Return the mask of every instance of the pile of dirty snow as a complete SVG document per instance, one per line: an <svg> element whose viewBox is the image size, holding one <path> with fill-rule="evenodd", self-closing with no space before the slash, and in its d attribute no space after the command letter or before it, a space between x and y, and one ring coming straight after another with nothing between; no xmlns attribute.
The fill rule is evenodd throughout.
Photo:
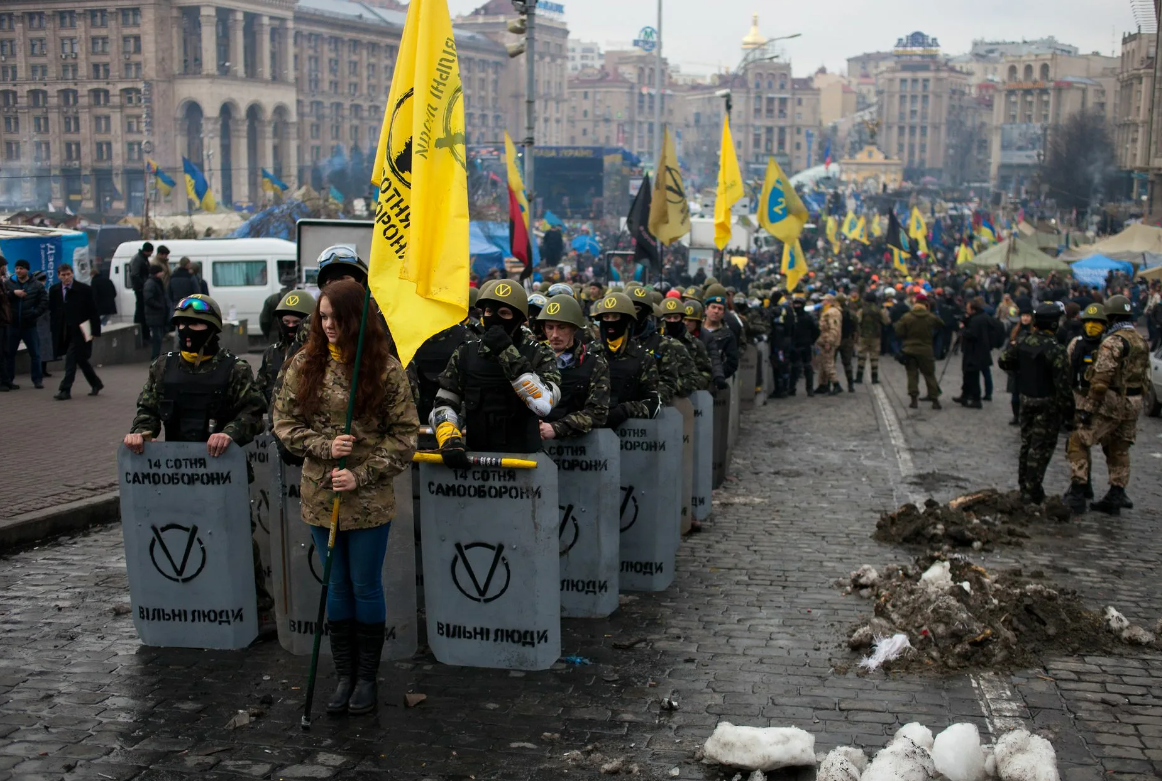
<svg viewBox="0 0 1162 781"><path fill-rule="evenodd" d="M1034 523L1069 521L1070 512L1059 497L1050 497L1041 505L1027 504L1020 499L1019 492L1000 493L992 488L957 497L944 505L929 498L921 509L913 504L905 504L895 511L882 514L873 537L880 541L900 544L937 545L946 549L967 548L988 550L995 545L1020 545L1029 536L1025 528Z"/></svg>
<svg viewBox="0 0 1162 781"><path fill-rule="evenodd" d="M1146 644L1156 642L1153 634L1134 627L1119 614L1105 620L1101 614L1086 609L1076 591L1054 588L1024 578L1020 570L991 573L962 556L937 555L919 557L914 565L892 566L878 571L867 565L852 573L850 589L874 601L874 618L856 627L848 639L850 648L867 654L862 667L875 670L882 661L888 669L949 669L1014 667L1034 664L1043 652L1113 652L1129 643ZM884 659L884 643L895 639L890 648L901 648L900 655Z"/></svg>

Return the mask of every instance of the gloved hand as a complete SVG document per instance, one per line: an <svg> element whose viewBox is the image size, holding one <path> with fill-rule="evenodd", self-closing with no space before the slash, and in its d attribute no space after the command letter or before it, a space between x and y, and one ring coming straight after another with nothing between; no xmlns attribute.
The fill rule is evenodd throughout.
<svg viewBox="0 0 1162 781"><path fill-rule="evenodd" d="M627 420L629 416L623 404L618 404L610 409L607 416L606 425L612 429L617 429Z"/></svg>
<svg viewBox="0 0 1162 781"><path fill-rule="evenodd" d="M472 465L467 455L465 445L462 439L456 435L448 439L439 451L443 459L444 465L452 469L465 470L469 469Z"/></svg>
<svg viewBox="0 0 1162 781"><path fill-rule="evenodd" d="M721 377L716 377L714 380L715 387L720 390L725 390L729 388L729 383L725 378Z"/></svg>
<svg viewBox="0 0 1162 781"><path fill-rule="evenodd" d="M494 354L499 354L513 344L511 337L504 329L499 326L493 326L486 330L481 339L482 343Z"/></svg>
<svg viewBox="0 0 1162 781"><path fill-rule="evenodd" d="M1092 413L1089 411L1078 411L1077 416L1078 420L1082 425L1089 426L1092 421Z"/></svg>

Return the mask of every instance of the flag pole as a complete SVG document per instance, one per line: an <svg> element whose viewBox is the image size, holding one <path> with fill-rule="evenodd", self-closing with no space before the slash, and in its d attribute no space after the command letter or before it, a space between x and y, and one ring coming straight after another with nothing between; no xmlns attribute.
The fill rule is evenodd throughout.
<svg viewBox="0 0 1162 781"><path fill-rule="evenodd" d="M314 630L312 653L301 725L302 730L309 730L311 723L311 714L322 635L334 548L339 526L339 517L341 492L335 491L318 610ZM366 284L354 365L352 373L344 430L344 435L350 434L355 404L358 378L371 299L370 284ZM339 459L339 471L346 468L346 456Z"/></svg>

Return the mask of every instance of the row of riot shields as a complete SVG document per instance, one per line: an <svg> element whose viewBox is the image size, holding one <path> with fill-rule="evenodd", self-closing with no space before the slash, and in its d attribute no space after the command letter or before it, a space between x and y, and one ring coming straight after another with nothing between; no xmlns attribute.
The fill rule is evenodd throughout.
<svg viewBox="0 0 1162 781"><path fill-rule="evenodd" d="M630 419L619 430L599 429L577 439L546 441L543 454L516 455L537 462L535 470L484 466L460 470L423 462L395 478L396 508L382 575L388 614L384 658L410 658L418 647L417 573L422 586L427 643L441 663L516 669L546 669L560 656L560 618L604 618L617 609L619 591L663 591L671 585L681 534L710 515L712 487L722 482L738 428L739 382L733 379L729 390L694 393L650 420ZM220 458L209 458L202 443L148 443L143 456L120 450L122 520L134 622L145 645L238 649L251 643L258 633L257 581L272 595L280 645L293 654L310 654L317 617L325 552L316 551L308 525L301 521L299 490L301 468L283 463L267 434L244 450L231 448Z"/></svg>

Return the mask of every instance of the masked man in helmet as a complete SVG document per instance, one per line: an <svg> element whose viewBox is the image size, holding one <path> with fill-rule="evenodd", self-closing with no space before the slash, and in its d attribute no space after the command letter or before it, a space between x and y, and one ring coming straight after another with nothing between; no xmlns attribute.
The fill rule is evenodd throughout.
<svg viewBox="0 0 1162 781"><path fill-rule="evenodd" d="M1023 334L1003 352L998 364L1002 370L1014 372L1016 388L1019 393L1021 442L1018 470L1021 498L1028 502L1041 503L1044 499L1043 478L1056 446L1062 422L1071 416L1073 403L1068 364L1064 348L1057 342L1055 335L1061 311L1055 304L1043 303L1034 310L1031 330Z"/></svg>
<svg viewBox="0 0 1162 781"><path fill-rule="evenodd" d="M309 291L299 289L288 291L272 309L272 332L277 334L277 341L269 345L264 352L261 364L256 376L256 387L263 395L269 408L278 375L295 342L302 324L314 312L315 300Z"/></svg>
<svg viewBox="0 0 1162 781"><path fill-rule="evenodd" d="M555 354L561 377L561 398L550 413L539 424L542 439L563 439L577 437L605 424L610 404L610 382L609 367L599 345L586 344L578 338L588 324L585 319L580 305L571 294L561 293L548 299L539 319L549 346Z"/></svg>
<svg viewBox="0 0 1162 781"><path fill-rule="evenodd" d="M1079 433L1087 428L1082 419L1092 422L1092 415L1097 406L1088 399L1090 384L1087 373L1094 363L1107 326L1107 319L1104 304L1093 303L1088 305L1080 315L1082 333L1069 341L1066 349L1069 362L1071 384L1073 391L1075 416L1073 428L1067 444L1066 451L1071 470L1071 484L1063 498L1065 502L1075 514L1085 513L1087 500L1094 498L1091 477L1091 467L1090 446L1082 445ZM1084 474L1073 474L1084 467Z"/></svg>
<svg viewBox="0 0 1162 781"><path fill-rule="evenodd" d="M610 407L606 422L608 428L617 429L629 418L654 418L661 407L659 392L659 375L653 356L633 339L632 331L636 322L636 310L630 299L624 293L607 293L592 309L598 319L604 352L610 370Z"/></svg>
<svg viewBox="0 0 1162 781"><path fill-rule="evenodd" d="M439 387L429 419L446 464L461 470L470 466L464 450L527 453L540 451L541 445L539 419L548 415L559 400L561 377L555 354L548 346L535 341L524 327L528 314L528 298L519 283L498 279L481 288L477 303L481 310L484 333L479 341L466 341L456 349L439 379ZM463 434L460 411L463 405L466 440Z"/></svg>
<svg viewBox="0 0 1162 781"><path fill-rule="evenodd" d="M1113 515L1120 514L1121 508L1131 509L1133 505L1125 491L1130 475L1129 450L1135 440L1137 419L1141 413L1145 385L1149 382L1149 345L1135 329L1131 303L1124 295L1110 296L1105 305L1108 327L1091 366L1084 372L1089 384L1087 403L1093 410L1079 413L1078 418L1081 425L1070 437L1071 494L1089 472L1089 448L1099 443L1106 455L1110 484L1108 492L1100 501L1091 503L1091 509Z"/></svg>
<svg viewBox="0 0 1162 781"><path fill-rule="evenodd" d="M687 321L693 319L700 323L703 315L701 305L694 301L684 302L678 298L671 297L664 300L661 305L662 323L666 336L674 339L684 347L689 355L693 366L691 381L694 390L709 390L712 384L713 372L712 361L705 345L691 334Z"/></svg>
<svg viewBox="0 0 1162 781"><path fill-rule="evenodd" d="M695 390L696 370L689 354L683 345L658 329L651 291L636 283L631 283L627 288L627 293L636 310L636 321L632 328L633 339L652 355L657 366L659 375L659 395L663 405L669 405L674 398L686 398Z"/></svg>

